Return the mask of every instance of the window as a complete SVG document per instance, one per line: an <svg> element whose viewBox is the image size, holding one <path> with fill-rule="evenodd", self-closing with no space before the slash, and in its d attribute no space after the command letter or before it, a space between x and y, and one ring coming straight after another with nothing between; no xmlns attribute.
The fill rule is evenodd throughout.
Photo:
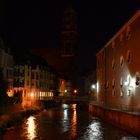
<svg viewBox="0 0 140 140"><path fill-rule="evenodd" d="M106 84L106 88L110 87L109 86L109 82L107 80Z"/></svg>
<svg viewBox="0 0 140 140"><path fill-rule="evenodd" d="M139 86L140 82L140 75L137 71L136 73L136 83L135 81L136 86Z"/></svg>
<svg viewBox="0 0 140 140"><path fill-rule="evenodd" d="M112 44L112 48L115 48L115 42L113 40Z"/></svg>
<svg viewBox="0 0 140 140"><path fill-rule="evenodd" d="M123 66L124 60L123 56L121 56L120 59L120 65Z"/></svg>
<svg viewBox="0 0 140 140"><path fill-rule="evenodd" d="M115 67L115 60L113 58L112 63L112 68L114 71Z"/></svg>
<svg viewBox="0 0 140 140"><path fill-rule="evenodd" d="M35 79L35 73L33 71L31 74L31 78L34 79Z"/></svg>
<svg viewBox="0 0 140 140"><path fill-rule="evenodd" d="M123 80L121 76L120 83L121 89L123 86Z"/></svg>
<svg viewBox="0 0 140 140"><path fill-rule="evenodd" d="M126 59L129 64L131 61L132 56L130 50L128 50L126 55Z"/></svg>
<svg viewBox="0 0 140 140"><path fill-rule="evenodd" d="M121 98L124 94L124 93L121 89L120 94Z"/></svg>
<svg viewBox="0 0 140 140"><path fill-rule="evenodd" d="M126 32L126 39L129 40L131 36L130 26L128 26Z"/></svg>
<svg viewBox="0 0 140 140"><path fill-rule="evenodd" d="M112 88L116 87L115 86L115 79L113 79L112 82Z"/></svg>
<svg viewBox="0 0 140 140"><path fill-rule="evenodd" d="M131 90L127 90L127 95L130 96L131 92Z"/></svg>
<svg viewBox="0 0 140 140"><path fill-rule="evenodd" d="M29 80L27 80L27 86L29 86Z"/></svg>
<svg viewBox="0 0 140 140"><path fill-rule="evenodd" d="M126 80L125 81L124 85L125 83L125 86L130 86L131 82L131 78L130 75L128 75Z"/></svg>

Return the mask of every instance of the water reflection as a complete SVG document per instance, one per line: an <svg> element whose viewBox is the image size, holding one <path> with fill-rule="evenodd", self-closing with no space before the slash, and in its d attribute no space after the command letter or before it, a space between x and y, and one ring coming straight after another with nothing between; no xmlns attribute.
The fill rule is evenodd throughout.
<svg viewBox="0 0 140 140"><path fill-rule="evenodd" d="M26 124L24 127L25 133L27 137L28 140L32 140L36 138L37 136L37 130L36 121L35 123L36 118L34 116L30 116L26 121L28 121L24 124Z"/></svg>
<svg viewBox="0 0 140 140"><path fill-rule="evenodd" d="M62 126L62 130L63 132L67 132L69 129L70 124L68 114L68 110L66 108L63 112Z"/></svg>
<svg viewBox="0 0 140 140"><path fill-rule="evenodd" d="M137 138L133 137L122 137L122 139L120 140L139 140Z"/></svg>
<svg viewBox="0 0 140 140"><path fill-rule="evenodd" d="M74 138L76 137L77 133L77 115L76 104L73 104L72 107L73 111L72 109L73 113L72 111L71 122L71 137Z"/></svg>
<svg viewBox="0 0 140 140"><path fill-rule="evenodd" d="M103 134L101 128L101 123L99 121L95 120L93 120L89 125L87 128L85 133L84 134L82 139L85 140L103 140Z"/></svg>
<svg viewBox="0 0 140 140"><path fill-rule="evenodd" d="M78 106L75 104L68 105L64 104L61 107L61 105L54 108L51 108L43 111L36 115L30 117L24 120L22 124L14 128L7 131L2 138L0 136L0 139L5 140L138 140L137 138L133 137L127 133L114 127L113 126L103 122L99 119L90 115L86 109L83 109L83 106Z"/></svg>
<svg viewBox="0 0 140 140"><path fill-rule="evenodd" d="M62 124L62 128L63 130L61 131L65 132L69 131L70 135L73 137L77 136L76 135L77 129L76 131L77 119L76 104L66 105L68 104L63 104L62 107L64 109L63 112Z"/></svg>

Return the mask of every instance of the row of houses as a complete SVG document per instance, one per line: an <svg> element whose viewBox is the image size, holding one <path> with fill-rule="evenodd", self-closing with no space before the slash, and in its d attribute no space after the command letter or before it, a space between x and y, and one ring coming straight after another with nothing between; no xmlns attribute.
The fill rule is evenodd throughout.
<svg viewBox="0 0 140 140"><path fill-rule="evenodd" d="M97 88L96 86L97 94L97 101L98 103L112 108L125 110L132 111L140 111L140 48L139 50L140 44L140 9L114 36L107 42L107 43L97 54L97 70L96 68L97 74Z"/></svg>
<svg viewBox="0 0 140 140"><path fill-rule="evenodd" d="M21 101L24 99L28 100L35 99L42 99L59 95L60 96L68 95L70 91L71 84L70 83L64 76L59 76L61 75L57 73L55 69L48 65L46 61L42 58L38 56L36 56L32 54L23 54L23 56L17 61L14 60L14 56L10 53L10 50L5 47L3 42L4 41L0 40L0 67L3 73L4 78L7 82L8 84L8 88L7 92L8 96L12 97L13 96L17 96Z"/></svg>

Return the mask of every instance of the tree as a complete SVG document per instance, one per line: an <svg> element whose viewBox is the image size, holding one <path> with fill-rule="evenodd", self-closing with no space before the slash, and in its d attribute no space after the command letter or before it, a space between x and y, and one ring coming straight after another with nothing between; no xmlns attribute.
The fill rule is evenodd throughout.
<svg viewBox="0 0 140 140"><path fill-rule="evenodd" d="M7 81L5 80L3 74L2 69L0 69L0 106L3 106L7 105L8 101L8 97L7 93L8 85Z"/></svg>

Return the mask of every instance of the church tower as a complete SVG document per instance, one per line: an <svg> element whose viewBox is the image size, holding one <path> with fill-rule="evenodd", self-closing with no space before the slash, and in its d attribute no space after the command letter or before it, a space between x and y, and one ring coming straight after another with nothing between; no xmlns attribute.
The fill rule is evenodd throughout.
<svg viewBox="0 0 140 140"><path fill-rule="evenodd" d="M63 23L61 24L63 24L62 31L62 35L61 38L62 36L61 40L62 38L61 42L62 40L61 44L62 42L61 46L62 44L61 49L61 53L62 57L73 57L75 54L75 49L77 41L77 30L76 13L72 5L73 4L69 2L67 5L65 10L64 11Z"/></svg>
<svg viewBox="0 0 140 140"><path fill-rule="evenodd" d="M77 38L77 34L78 36L77 29L77 15L74 6L74 1L70 0L67 0L65 4L64 14L63 16L62 23L61 40L61 58L66 61L67 66L65 67L66 69L62 72L65 73L67 76L68 74L69 79L71 82L71 90L72 92L75 88L76 84L77 71L76 73L76 56Z"/></svg>

